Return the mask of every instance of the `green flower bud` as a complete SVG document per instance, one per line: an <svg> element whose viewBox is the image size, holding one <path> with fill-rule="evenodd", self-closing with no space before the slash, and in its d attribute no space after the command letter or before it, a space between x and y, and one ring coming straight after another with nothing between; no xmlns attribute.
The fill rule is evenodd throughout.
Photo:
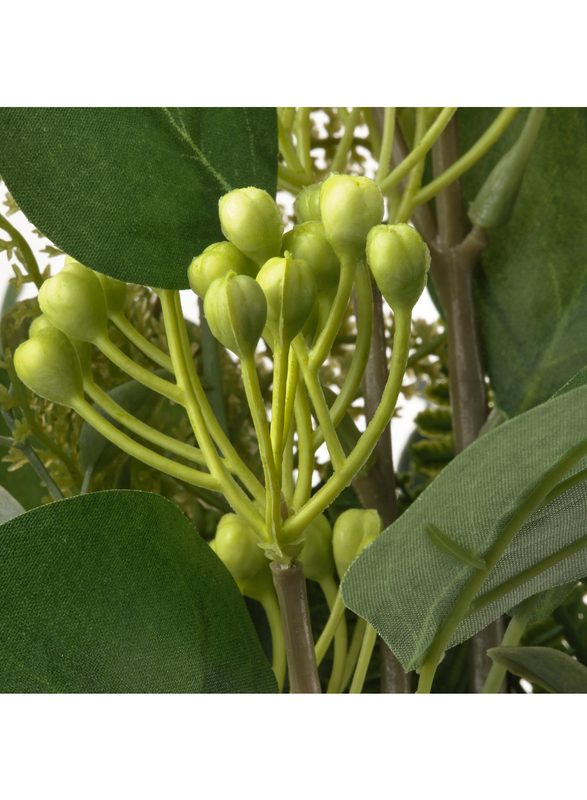
<svg viewBox="0 0 587 800"><path fill-rule="evenodd" d="M338 287L340 272L340 262L326 237L326 233L322 224L316 221L308 221L293 228L283 236L283 248L291 253L294 259L301 259L306 261L311 265L316 281L318 292L329 291Z"/></svg>
<svg viewBox="0 0 587 800"><path fill-rule="evenodd" d="M55 326L71 338L92 343L98 336L107 334L107 313L105 296L99 278L90 270L82 267L83 271L73 267L67 270L63 269L56 275L43 283L38 298L41 309Z"/></svg>
<svg viewBox="0 0 587 800"><path fill-rule="evenodd" d="M320 197L321 218L328 238L337 255L345 254L357 258L364 255L367 235L372 227L382 222L384 210L383 196L377 184L369 178L342 174L333 174L323 184Z"/></svg>
<svg viewBox="0 0 587 800"><path fill-rule="evenodd" d="M378 513L373 510L349 509L341 514L334 525L333 534L333 554L338 573L341 580L352 562L366 546L372 542L383 530L383 523Z"/></svg>
<svg viewBox="0 0 587 800"><path fill-rule="evenodd" d="M88 343L73 339L70 340L77 352L80 362L84 378L92 378L91 367L91 347ZM46 315L42 314L31 323L29 330L29 338L32 338L44 330L58 330L49 319Z"/></svg>
<svg viewBox="0 0 587 800"><path fill-rule="evenodd" d="M367 259L376 282L385 300L392 309L410 312L421 295L426 285L428 271L430 264L430 253L420 234L412 227L403 223L392 225L378 225L370 231L367 240Z"/></svg>
<svg viewBox="0 0 587 800"><path fill-rule="evenodd" d="M271 332L283 344L291 342L302 329L310 317L316 301L317 289L311 265L306 261L293 259L287 252L284 258L273 258L266 262L257 275L257 281L264 293L267 300L267 325Z"/></svg>
<svg viewBox="0 0 587 800"><path fill-rule="evenodd" d="M125 282L114 279L98 272L93 273L98 277L104 291L106 302L108 316L124 315L124 310L126 299L126 293L127 285Z"/></svg>
<svg viewBox="0 0 587 800"><path fill-rule="evenodd" d="M269 258L280 255L283 224L281 212L274 199L266 191L253 187L235 190L221 197L219 203L219 213L222 232L239 250L261 267Z"/></svg>
<svg viewBox="0 0 587 800"><path fill-rule="evenodd" d="M267 561L263 551L257 544L258 539L253 530L239 517L235 514L225 514L220 520L216 529L215 546L216 553L231 573L236 581L240 583L252 579L255 575Z"/></svg>
<svg viewBox="0 0 587 800"><path fill-rule="evenodd" d="M74 407L84 396L82 372L78 355L73 345L64 334L55 328L44 327L32 338L27 340L18 347L14 355L14 367L21 381L36 394L50 401L69 407Z"/></svg>
<svg viewBox="0 0 587 800"><path fill-rule="evenodd" d="M323 182L320 182L304 188L297 196L294 202L294 212L297 220L301 223L309 221L320 221L321 217L320 208L320 194Z"/></svg>
<svg viewBox="0 0 587 800"><path fill-rule="evenodd" d="M29 338L32 338L37 335L43 330L55 330L56 328L46 315L42 314L33 320L29 328Z"/></svg>
<svg viewBox="0 0 587 800"><path fill-rule="evenodd" d="M333 535L331 527L326 517L322 514L313 520L306 530L304 546L299 559L303 564L305 577L318 582L332 575L334 570L334 565L332 541Z"/></svg>
<svg viewBox="0 0 587 800"><path fill-rule="evenodd" d="M72 257L67 255L65 259L62 271L76 271L81 272L87 269L83 264Z"/></svg>
<svg viewBox="0 0 587 800"><path fill-rule="evenodd" d="M255 263L248 258L234 245L230 242L219 242L211 245L204 250L202 254L193 259L188 270L188 279L193 292L203 299L209 287L214 280L224 277L231 271L237 274L244 274L254 278L258 271Z"/></svg>
<svg viewBox="0 0 587 800"><path fill-rule="evenodd" d="M251 277L237 274L231 271L226 277L217 279L210 285L204 300L204 312L212 333L216 339L242 359L253 354L266 323L267 317L267 302L261 286Z"/></svg>

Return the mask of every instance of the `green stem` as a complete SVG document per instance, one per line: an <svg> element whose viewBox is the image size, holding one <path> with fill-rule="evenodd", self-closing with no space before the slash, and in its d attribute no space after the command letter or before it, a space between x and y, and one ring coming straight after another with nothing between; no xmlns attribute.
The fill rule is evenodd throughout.
<svg viewBox="0 0 587 800"><path fill-rule="evenodd" d="M357 333L355 347L351 364L341 390L331 408L329 413L334 429L338 426L354 399L359 388L368 362L373 329L373 298L370 273L366 261L362 260L358 263L356 275L357 310ZM324 436L320 426L314 433L313 447L315 452L324 440Z"/></svg>
<svg viewBox="0 0 587 800"><path fill-rule="evenodd" d="M309 364L309 368L317 372L323 364L331 349L348 307L354 282L357 263L355 259L342 256L339 284L333 304L325 324L316 343L311 351Z"/></svg>
<svg viewBox="0 0 587 800"><path fill-rule="evenodd" d="M278 602L274 591L272 592L265 592L258 597L259 601L262 605L267 616L272 640L272 667L278 684L279 692L282 692L284 683L287 663L284 636Z"/></svg>
<svg viewBox="0 0 587 800"><path fill-rule="evenodd" d="M198 303L200 315L201 350L201 359L203 375L207 385L206 397L213 414L224 434L228 434L228 423L224 393L223 372L220 354L221 344L214 338L204 313L203 299L199 298Z"/></svg>
<svg viewBox="0 0 587 800"><path fill-rule="evenodd" d="M362 110L365 122L367 125L369 132L369 139L371 152L373 156L377 161L381 161L381 152L382 142L377 123L370 107L363 107Z"/></svg>
<svg viewBox="0 0 587 800"><path fill-rule="evenodd" d="M447 616L439 628L429 649L421 671L418 693L429 693L437 666L457 627L467 615L470 607L483 584L521 527L534 512L542 505L544 498L551 490L576 463L587 454L587 442L582 442L551 468L516 511L498 536L490 550L485 556L487 569L483 571L475 570Z"/></svg>
<svg viewBox="0 0 587 800"><path fill-rule="evenodd" d="M369 457L378 440L393 414L401 388L409 351L409 343L411 328L411 312L396 313L396 325L389 377L378 409L356 446L346 460L342 468L333 475L326 483L295 515L284 523L283 534L293 538L304 530L314 518L328 507L358 472Z"/></svg>
<svg viewBox="0 0 587 800"><path fill-rule="evenodd" d="M274 347L273 386L271 416L271 424L270 428L273 457L277 475L277 484L281 486L282 465L284 446L284 439L289 432L284 431L288 363L290 347L288 343L283 345L275 339Z"/></svg>
<svg viewBox="0 0 587 800"><path fill-rule="evenodd" d="M311 122L310 117L311 107L301 107L297 110L294 122L294 131L297 142L297 151L298 157L303 168L307 174L313 174L313 166L310 153L311 145Z"/></svg>
<svg viewBox="0 0 587 800"><path fill-rule="evenodd" d="M327 693L338 693L342 691L342 684L347 652L347 631L346 620L343 613L341 622L337 627L334 636L334 654L333 665L327 689ZM330 575L319 583L326 598L329 609L331 612L338 596L338 589L332 575Z"/></svg>
<svg viewBox="0 0 587 800"><path fill-rule="evenodd" d="M310 369L307 348L302 335L298 335L293 343L293 348L305 382L319 424L328 449L332 464L335 471L341 469L345 461L345 455L335 430L328 406L325 399L321 384L316 373Z"/></svg>
<svg viewBox="0 0 587 800"><path fill-rule="evenodd" d="M301 509L308 501L311 495L314 466L314 452L312 448L313 433L309 403L304 384L300 380L295 396L295 415L298 438L298 473L292 505L295 511Z"/></svg>
<svg viewBox="0 0 587 800"><path fill-rule="evenodd" d="M307 173L300 161L297 155L290 131L286 130L278 117L278 142L280 152L289 169L298 174L303 183L308 185L313 182L312 175Z"/></svg>
<svg viewBox="0 0 587 800"><path fill-rule="evenodd" d="M295 429L292 424L289 429L285 445L282 462L282 490L288 507L292 507L294 493L295 489L293 476L294 462L293 454L294 442L294 435Z"/></svg>
<svg viewBox="0 0 587 800"><path fill-rule="evenodd" d="M184 392L176 385L161 378L139 365L127 356L111 342L107 335L103 334L95 338L92 343L100 349L115 365L139 382L180 405L185 406Z"/></svg>
<svg viewBox="0 0 587 800"><path fill-rule="evenodd" d="M349 692L349 694L356 693L361 693L373 650L377 637L377 631L368 623L366 629L363 639L357 664Z"/></svg>
<svg viewBox="0 0 587 800"><path fill-rule="evenodd" d="M395 117L396 109L392 107L386 107L384 113L384 121L382 142L379 157L379 163L376 178L376 182L381 185L389 173L389 167L395 130Z"/></svg>
<svg viewBox="0 0 587 800"><path fill-rule="evenodd" d="M413 367L417 363L428 355L435 354L438 349L447 342L448 335L446 331L436 336L427 343L422 345L414 351L414 352L408 359L407 368Z"/></svg>
<svg viewBox="0 0 587 800"><path fill-rule="evenodd" d="M272 448L271 438L263 398L260 387L256 367L254 354L241 359L242 378L258 441L260 454L265 477L266 496L265 521L267 533L266 538L276 549L277 557L282 553L279 548L281 519L280 506L280 488Z"/></svg>
<svg viewBox="0 0 587 800"><path fill-rule="evenodd" d="M139 436L155 445L160 447L188 460L203 465L207 464L201 450L177 440L155 429L133 416L108 396L93 380L84 379L84 389L90 397L102 410Z"/></svg>
<svg viewBox="0 0 587 800"><path fill-rule="evenodd" d="M116 445L122 450L138 460L168 475L178 478L196 486L200 486L215 491L220 491L219 481L213 476L184 466L162 456L141 445L120 431L109 422L85 400L80 399L73 405L74 410L103 436Z"/></svg>
<svg viewBox="0 0 587 800"><path fill-rule="evenodd" d="M521 604L519 611L512 618L507 628L500 646L517 646L526 628L537 600L536 595L529 598ZM507 671L506 667L494 663L490 669L482 693L499 693L499 692Z"/></svg>
<svg viewBox="0 0 587 800"><path fill-rule="evenodd" d="M248 467L244 463L220 425L210 406L198 376L191 354L187 330L182 313L179 292L173 292L172 297L172 304L169 309L169 313L174 313L179 329L180 345L184 355L190 384L197 404L203 416L206 428L219 448L231 470L260 505L265 504L265 492L263 487Z"/></svg>
<svg viewBox="0 0 587 800"><path fill-rule="evenodd" d="M315 646L316 662L319 667L335 635L337 630L343 619L345 611L345 607L340 594L340 590L337 590L336 596L332 602L330 609L330 614L326 625Z"/></svg>
<svg viewBox="0 0 587 800"><path fill-rule="evenodd" d="M403 193L399 207L396 213L394 221L399 222L407 223L411 215L413 208L413 198L421 185L426 159L426 154L413 166L409 176L406 187ZM414 141L415 149L422 140L424 136L426 128L426 120L425 109L421 107L416 110L416 125Z"/></svg>
<svg viewBox="0 0 587 800"><path fill-rule="evenodd" d="M430 200L439 192L451 184L467 171L487 152L500 137L507 128L519 110L519 107L509 107L502 110L494 122L471 148L438 177L418 191L413 200L413 206L420 205Z"/></svg>
<svg viewBox="0 0 587 800"><path fill-rule="evenodd" d="M123 314L110 314L110 319L119 329L129 341L149 358L163 368L173 375L173 368L170 358L141 334L134 327Z"/></svg>
<svg viewBox="0 0 587 800"><path fill-rule="evenodd" d="M405 176L412 170L414 166L422 160L432 147L432 146L439 137L457 109L456 107L445 107L442 111L433 124L415 148L410 153L388 176L380 186L382 193L387 194L402 181Z"/></svg>
<svg viewBox="0 0 587 800"><path fill-rule="evenodd" d="M361 648L367 624L366 620L362 618L357 618L350 645L345 662L341 691L344 692L353 675Z"/></svg>
<svg viewBox="0 0 587 800"><path fill-rule="evenodd" d="M10 236L13 242L19 249L22 256L22 260L28 275L33 280L38 290L43 282L43 278L40 272L37 261L29 244L20 232L13 226L8 221L4 216L0 215L0 228L6 231Z"/></svg>
<svg viewBox="0 0 587 800"><path fill-rule="evenodd" d="M267 532L261 517L244 492L234 480L224 465L210 436L210 427L202 412L202 407L194 390L188 365L193 366L185 325L180 326L181 310L178 291L160 290L160 295L170 353L180 389L185 399L186 408L191 425L208 466L224 495L233 508L262 539L267 539Z"/></svg>
<svg viewBox="0 0 587 800"><path fill-rule="evenodd" d="M361 109L354 106L347 119L344 123L345 127L343 135L340 140L332 162L330 166L330 172L340 172L345 170L349 152L352 146L354 131L359 119Z"/></svg>

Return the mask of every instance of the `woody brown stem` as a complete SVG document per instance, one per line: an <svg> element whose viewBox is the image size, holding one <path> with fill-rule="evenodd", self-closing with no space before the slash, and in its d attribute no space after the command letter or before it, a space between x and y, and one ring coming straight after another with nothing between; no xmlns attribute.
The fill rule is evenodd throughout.
<svg viewBox="0 0 587 800"><path fill-rule="evenodd" d="M436 286L445 312L448 332L449 379L455 449L457 455L475 440L488 414L487 393L474 304L473 285L474 269L479 257L488 244L487 230L476 227L466 236L466 221L460 180L456 180L436 196L438 236L434 249L439 280ZM499 619L473 637L468 642L469 658L470 693L481 693L492 662L487 656L487 649L500 642L503 634L503 622ZM455 115L433 148L432 155L434 173L437 177L458 159L457 119Z"/></svg>
<svg viewBox="0 0 587 800"><path fill-rule="evenodd" d="M271 568L280 609L283 628L291 693L321 693L315 654L306 589L306 584L302 564L297 562L287 566L272 561Z"/></svg>

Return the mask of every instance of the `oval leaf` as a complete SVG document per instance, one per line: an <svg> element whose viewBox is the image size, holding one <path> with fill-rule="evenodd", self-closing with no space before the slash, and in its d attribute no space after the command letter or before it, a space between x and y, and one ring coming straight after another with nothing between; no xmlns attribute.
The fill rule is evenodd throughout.
<svg viewBox="0 0 587 800"><path fill-rule="evenodd" d="M581 664L570 656L556 649L545 647L497 647L487 651L494 662L504 667L514 674L526 680L537 684L548 691L554 693L587 693L587 667Z"/></svg>
<svg viewBox="0 0 587 800"><path fill-rule="evenodd" d="M133 491L108 491L67 499L31 511L0 526L0 691L33 693L204 692L276 692L277 686L238 588L223 564L174 505L157 495Z"/></svg>
<svg viewBox="0 0 587 800"><path fill-rule="evenodd" d="M213 242L223 239L218 218L218 198L232 189L253 185L275 194L277 175L277 121L275 108L1 108L0 113L0 172L15 200L31 222L58 247L87 266L123 281L171 289L188 289L187 270L192 258Z"/></svg>

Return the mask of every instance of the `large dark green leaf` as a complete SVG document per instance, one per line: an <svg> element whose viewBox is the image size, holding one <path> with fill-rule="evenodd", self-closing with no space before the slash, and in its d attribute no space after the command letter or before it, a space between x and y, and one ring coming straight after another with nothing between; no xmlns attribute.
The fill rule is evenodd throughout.
<svg viewBox="0 0 587 800"><path fill-rule="evenodd" d="M252 185L276 193L277 156L277 125L275 108L5 108L0 110L0 173L24 214L57 246L87 266L121 280L164 288L188 289L187 270L191 259L211 243L222 239L218 218L218 198L232 189Z"/></svg>
<svg viewBox="0 0 587 800"><path fill-rule="evenodd" d="M0 526L0 692L125 692L276 692L276 683L237 586L222 563L174 505L157 495L133 491L108 491L67 499L29 512Z"/></svg>
<svg viewBox="0 0 587 800"><path fill-rule="evenodd" d="M499 647L488 650L488 654L494 662L506 668L513 673L544 688L548 691L554 693L587 693L587 668L568 655L556 649L544 647Z"/></svg>
<svg viewBox="0 0 587 800"><path fill-rule="evenodd" d="M587 310L587 136L584 109L555 108L548 110L532 152L513 216L508 224L490 232L490 244L483 256L477 279L478 316L486 364L499 407L511 417L541 403L587 363L587 338L584 333ZM472 201L495 164L516 139L528 113L522 110L497 144L462 180L466 201ZM464 109L459 112L459 139L462 152L469 148L496 116L496 109Z"/></svg>
<svg viewBox="0 0 587 800"><path fill-rule="evenodd" d="M571 389L487 433L454 459L399 519L354 561L341 584L345 604L373 624L407 670L417 666L472 574L473 568L459 562L435 545L426 534L425 525L432 521L464 549L484 555L512 516L547 472L581 441L587 441L587 386L574 381ZM585 536L585 505L587 482L579 483L538 510L523 525L483 585L478 597L490 591L505 593L466 618L456 630L450 645L458 644L525 599L547 589L579 579L587 573L587 547L512 588L503 584ZM572 473L587 468L587 458L572 469Z"/></svg>

